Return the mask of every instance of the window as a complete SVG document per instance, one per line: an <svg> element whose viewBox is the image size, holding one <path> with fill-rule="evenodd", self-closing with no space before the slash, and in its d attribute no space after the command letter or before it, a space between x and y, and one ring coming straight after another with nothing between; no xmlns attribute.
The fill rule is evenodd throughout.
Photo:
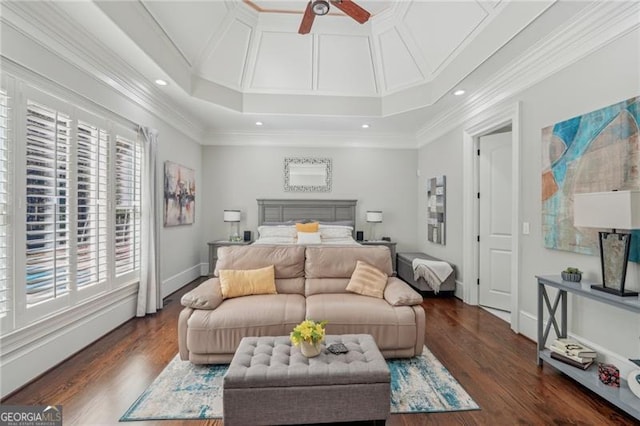
<svg viewBox="0 0 640 426"><path fill-rule="evenodd" d="M16 136L16 157L24 167L24 175L18 171L17 190L26 194L24 206L15 206L20 213L16 229L25 229L25 234L15 235L17 256L13 282L7 282L11 294L15 294L16 328L56 312L61 312L82 302L136 281L139 277L141 258L142 147L134 131L28 86L16 120L25 125Z"/></svg>
<svg viewBox="0 0 640 426"><path fill-rule="evenodd" d="M140 265L141 230L140 216L141 198L141 148L139 143L135 143L120 136L116 136L115 168L116 202L115 245L115 262L116 276L120 276L128 272L139 269Z"/></svg>
<svg viewBox="0 0 640 426"><path fill-rule="evenodd" d="M9 100L6 91L0 89L0 318L5 316L9 310L9 290L8 285L10 277L9 264L9 253L10 249L9 244L8 203L8 184L9 180L8 142L9 116L8 111L9 107L8 102Z"/></svg>
<svg viewBox="0 0 640 426"><path fill-rule="evenodd" d="M70 280L69 184L70 146L71 121L69 116L29 100L26 109L26 299L28 306L64 295L69 291Z"/></svg>
<svg viewBox="0 0 640 426"><path fill-rule="evenodd" d="M107 183L108 169L109 134L104 130L84 122L79 120L77 127L77 261L77 288L83 288L107 281L107 242L108 234L107 215L108 187Z"/></svg>

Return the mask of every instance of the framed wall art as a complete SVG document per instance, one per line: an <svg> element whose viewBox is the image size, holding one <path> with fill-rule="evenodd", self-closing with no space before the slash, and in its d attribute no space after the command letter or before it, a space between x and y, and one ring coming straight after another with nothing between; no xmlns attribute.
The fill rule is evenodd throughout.
<svg viewBox="0 0 640 426"><path fill-rule="evenodd" d="M439 244L445 245L446 213L446 177L442 175L427 180L427 240Z"/></svg>
<svg viewBox="0 0 640 426"><path fill-rule="evenodd" d="M640 190L640 131L640 97L636 97L563 121L542 129L542 227L544 246L551 249L562 250L585 254L598 255L598 232L595 228L574 227L574 194L620 190ZM640 262L640 231L634 230L632 234L629 261Z"/></svg>
<svg viewBox="0 0 640 426"><path fill-rule="evenodd" d="M193 224L195 219L195 201L196 189L195 174L194 170L170 161L166 161L164 165L164 227Z"/></svg>

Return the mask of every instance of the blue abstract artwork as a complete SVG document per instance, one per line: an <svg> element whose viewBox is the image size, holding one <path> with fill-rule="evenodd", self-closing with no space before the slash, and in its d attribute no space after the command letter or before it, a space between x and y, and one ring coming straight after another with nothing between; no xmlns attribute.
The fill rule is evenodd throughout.
<svg viewBox="0 0 640 426"><path fill-rule="evenodd" d="M573 226L573 195L579 193L618 190L640 190L640 97L632 98L542 129L542 227L544 247L599 256L597 229L578 228ZM630 261L640 262L640 231L632 231Z"/></svg>

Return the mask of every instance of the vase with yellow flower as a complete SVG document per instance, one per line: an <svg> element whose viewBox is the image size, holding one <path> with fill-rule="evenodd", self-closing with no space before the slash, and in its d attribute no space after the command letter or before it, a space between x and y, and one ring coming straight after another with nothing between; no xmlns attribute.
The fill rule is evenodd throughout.
<svg viewBox="0 0 640 426"><path fill-rule="evenodd" d="M295 346L299 345L303 355L310 358L319 355L321 351L321 344L325 336L325 328L327 321L316 322L310 319L306 319L306 320L297 325L290 334L290 340Z"/></svg>

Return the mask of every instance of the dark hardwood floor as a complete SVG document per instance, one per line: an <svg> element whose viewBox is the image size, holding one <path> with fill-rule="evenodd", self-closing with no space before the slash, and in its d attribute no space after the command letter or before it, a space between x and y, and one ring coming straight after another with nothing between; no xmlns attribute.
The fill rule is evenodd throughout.
<svg viewBox="0 0 640 426"><path fill-rule="evenodd" d="M506 323L480 308L467 306L455 298L425 299L424 306L427 314L426 343L429 348L463 386L480 406L482 410L450 413L391 415L386 425L635 425L639 422L550 367L539 368L535 362L535 343L512 332ZM143 319L132 319L41 377L4 400L3 404L63 404L64 425L117 424L120 417L177 353L177 318L181 308L179 301L182 294L197 284L193 283L167 298L165 308L157 314ZM188 425L222 425L222 421L171 421L139 422L135 424Z"/></svg>

